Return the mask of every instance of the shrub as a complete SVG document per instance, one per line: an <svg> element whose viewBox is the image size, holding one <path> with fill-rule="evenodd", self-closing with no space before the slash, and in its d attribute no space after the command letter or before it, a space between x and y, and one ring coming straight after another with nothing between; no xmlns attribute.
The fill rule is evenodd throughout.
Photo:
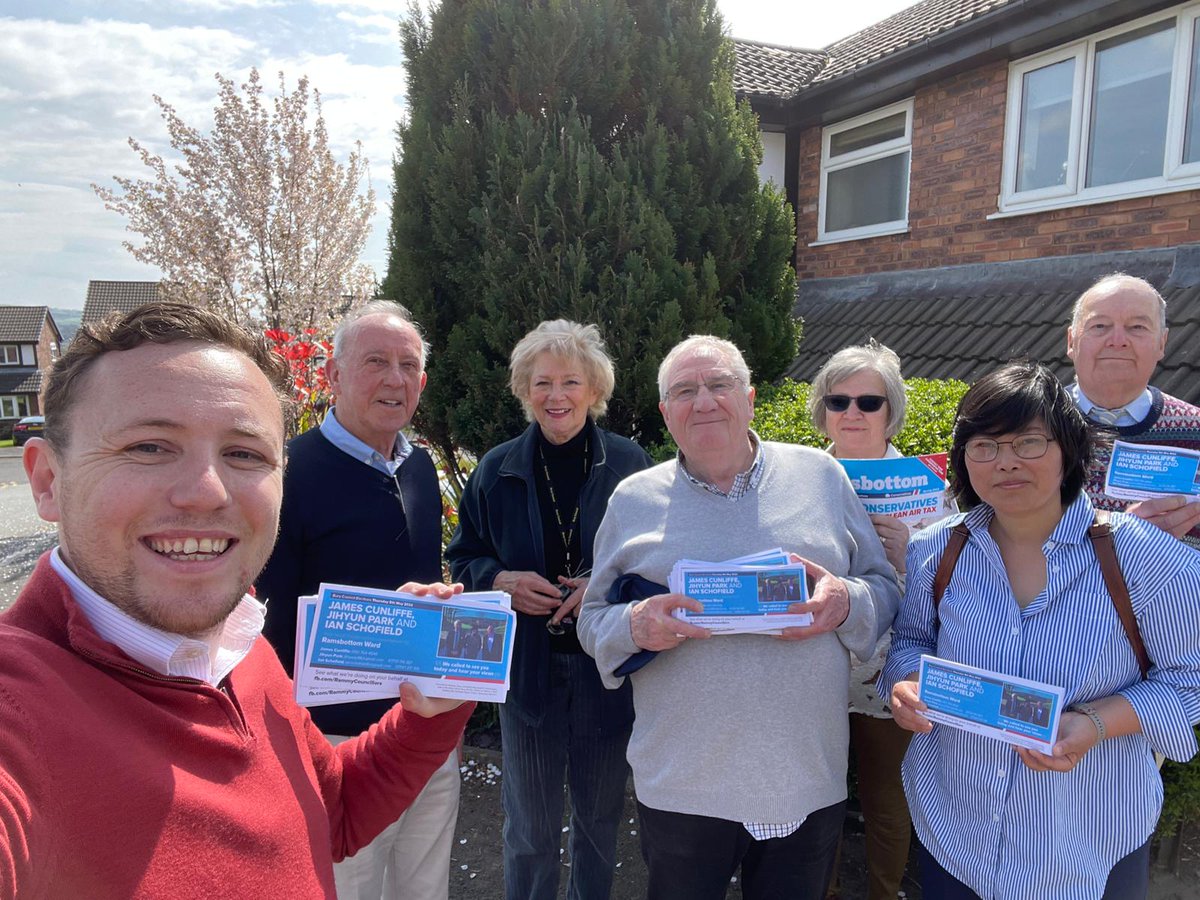
<svg viewBox="0 0 1200 900"><path fill-rule="evenodd" d="M1169 835L1186 825L1200 821L1200 765L1195 760L1186 764L1181 764L1168 760L1163 765L1161 772L1164 788L1164 801L1156 835L1160 839ZM1200 741L1200 728L1196 729L1197 740Z"/></svg>
<svg viewBox="0 0 1200 900"><path fill-rule="evenodd" d="M905 428L892 440L898 451L905 455L916 455L949 451L956 407L968 386L959 380L907 379L908 405ZM810 387L807 383L785 380L779 384L760 387L757 392L754 428L763 439L824 448L829 442L813 425L807 410Z"/></svg>

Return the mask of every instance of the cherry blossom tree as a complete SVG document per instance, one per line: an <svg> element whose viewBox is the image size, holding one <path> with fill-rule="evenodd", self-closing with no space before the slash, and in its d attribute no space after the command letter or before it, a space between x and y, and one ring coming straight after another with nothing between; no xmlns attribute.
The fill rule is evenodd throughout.
<svg viewBox="0 0 1200 900"><path fill-rule="evenodd" d="M129 144L152 174L146 179L115 177L116 189L92 185L107 207L127 217L127 229L143 238L141 243L123 242L134 258L161 268L169 295L201 304L246 325L299 332L309 327L327 331L333 317L374 292L374 273L358 259L368 234L375 200L359 144L344 166L330 152L319 92L303 77L290 94L280 72L278 96L266 99L258 71L253 69L241 88L218 72L219 99L208 135L185 122L164 98L154 95L179 160L172 165L131 137ZM369 182L365 194L359 191L362 181Z"/></svg>

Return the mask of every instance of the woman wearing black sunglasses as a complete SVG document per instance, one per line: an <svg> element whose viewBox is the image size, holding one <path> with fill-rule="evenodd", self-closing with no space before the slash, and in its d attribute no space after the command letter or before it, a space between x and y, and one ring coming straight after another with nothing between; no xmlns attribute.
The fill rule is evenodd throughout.
<svg viewBox="0 0 1200 900"><path fill-rule="evenodd" d="M869 900L882 900L897 896L908 856L911 826L899 768L912 735L896 725L884 700L878 696L874 688L890 644L890 631L873 657L852 667L850 682L850 739L858 770L858 793L866 828ZM808 406L814 425L830 439L829 452L842 459L870 459L900 457L890 440L903 427L906 409L905 389L897 354L873 340L866 345L844 348L828 360L813 381ZM890 562L903 580L908 529L900 520L885 516L871 516Z"/></svg>

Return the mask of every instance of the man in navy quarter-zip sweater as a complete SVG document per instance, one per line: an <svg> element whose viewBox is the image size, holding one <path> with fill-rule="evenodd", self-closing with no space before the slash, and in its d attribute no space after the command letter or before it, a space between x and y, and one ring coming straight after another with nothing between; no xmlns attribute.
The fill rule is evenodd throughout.
<svg viewBox="0 0 1200 900"><path fill-rule="evenodd" d="M401 433L410 423L426 381L425 342L404 309L388 301L376 301L351 312L338 326L327 372L336 403L319 428L310 430L289 442L279 539L256 588L269 607L264 634L290 670L294 657L298 596L314 594L322 582L391 589L409 581L441 581L441 503L436 470L427 451L413 446ZM451 753L409 809L369 845L334 868L339 900L447 900L449 861L460 790L457 752ZM390 700L312 707L312 719L335 744L365 731L386 713Z"/></svg>

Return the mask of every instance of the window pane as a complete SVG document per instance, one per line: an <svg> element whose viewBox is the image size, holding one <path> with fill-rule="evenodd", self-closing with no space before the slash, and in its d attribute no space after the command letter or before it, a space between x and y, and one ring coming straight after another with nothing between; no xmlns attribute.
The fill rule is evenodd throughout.
<svg viewBox="0 0 1200 900"><path fill-rule="evenodd" d="M1174 20L1167 20L1097 44L1086 184L1090 186L1113 184L1163 175L1174 38Z"/></svg>
<svg viewBox="0 0 1200 900"><path fill-rule="evenodd" d="M906 219L906 202L909 167L909 152L902 153L850 167L829 174L827 181L826 216L825 231L831 232Z"/></svg>
<svg viewBox="0 0 1200 900"><path fill-rule="evenodd" d="M1185 140L1183 162L1195 162L1200 160L1200 125L1197 121L1200 117L1200 55L1200 17L1193 22L1192 46L1187 100Z"/></svg>
<svg viewBox="0 0 1200 900"><path fill-rule="evenodd" d="M1025 73L1022 80L1021 113L1017 166L1016 192L1065 184L1067 174L1075 60L1069 59Z"/></svg>
<svg viewBox="0 0 1200 900"><path fill-rule="evenodd" d="M839 156L905 136L907 111L902 111L891 115L835 134L830 137L830 159Z"/></svg>

